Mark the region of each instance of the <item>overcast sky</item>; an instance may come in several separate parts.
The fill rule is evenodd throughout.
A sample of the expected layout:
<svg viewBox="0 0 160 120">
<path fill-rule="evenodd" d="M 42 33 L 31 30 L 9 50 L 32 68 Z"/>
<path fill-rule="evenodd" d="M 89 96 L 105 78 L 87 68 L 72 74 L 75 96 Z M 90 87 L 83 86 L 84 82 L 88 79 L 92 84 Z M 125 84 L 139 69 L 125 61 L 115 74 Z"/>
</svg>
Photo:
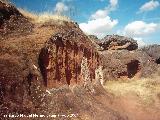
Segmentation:
<svg viewBox="0 0 160 120">
<path fill-rule="evenodd" d="M 27 10 L 30 11 L 38 13 L 48 12 L 62 14 L 69 16 L 75 21 L 79 23 L 80 28 L 87 34 L 92 34 L 97 36 L 101 38 L 108 34 L 117 34 L 132 37 L 137 40 L 138 40 L 139 45 L 141 46 L 149 44 L 160 44 L 160 0 L 11 0 L 16 6 Z"/>
</svg>

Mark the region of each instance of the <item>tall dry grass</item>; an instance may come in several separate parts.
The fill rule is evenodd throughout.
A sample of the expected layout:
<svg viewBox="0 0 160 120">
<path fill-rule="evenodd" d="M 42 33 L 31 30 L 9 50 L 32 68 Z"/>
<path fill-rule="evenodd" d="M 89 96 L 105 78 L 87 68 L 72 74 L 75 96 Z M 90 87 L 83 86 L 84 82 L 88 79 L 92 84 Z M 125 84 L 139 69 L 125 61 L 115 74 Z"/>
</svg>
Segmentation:
<svg viewBox="0 0 160 120">
<path fill-rule="evenodd" d="M 152 75 L 148 78 L 134 79 L 127 80 L 113 81 L 107 81 L 104 86 L 104 87 L 107 91 L 111 93 L 117 97 L 123 97 L 129 95 L 134 95 L 138 96 L 143 104 L 148 105 L 154 104 L 157 99 L 159 99 L 160 100 L 158 97 L 160 94 L 160 72 L 158 69 L 158 72 Z"/>
<path fill-rule="evenodd" d="M 37 23 L 43 23 L 55 21 L 66 21 L 71 22 L 71 19 L 68 17 L 63 15 L 55 14 L 54 14 L 50 12 L 38 13 L 30 12 L 24 9 L 18 8 L 18 9 L 25 17 L 29 18 L 32 22 Z"/>
</svg>

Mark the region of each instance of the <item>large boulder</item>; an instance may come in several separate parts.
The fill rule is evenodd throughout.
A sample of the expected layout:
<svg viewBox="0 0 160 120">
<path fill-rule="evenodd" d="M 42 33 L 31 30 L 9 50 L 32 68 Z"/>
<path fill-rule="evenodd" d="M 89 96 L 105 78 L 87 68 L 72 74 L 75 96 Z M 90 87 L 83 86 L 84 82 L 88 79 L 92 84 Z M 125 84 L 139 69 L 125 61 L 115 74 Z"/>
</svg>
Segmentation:
<svg viewBox="0 0 160 120">
<path fill-rule="evenodd" d="M 59 33 L 51 37 L 45 44 L 44 48 L 42 48 L 39 58 L 39 63 L 45 83 L 47 87 L 57 87 L 66 84 L 66 85 L 70 85 L 82 83 L 86 84 L 88 82 L 94 81 L 95 77 L 95 71 L 98 67 L 100 63 L 100 59 L 99 55 L 94 46 L 88 38 L 81 33 L 75 30 L 73 30 L 63 33 Z"/>
<path fill-rule="evenodd" d="M 137 43 L 134 39 L 122 36 L 116 35 L 108 35 L 102 39 L 100 43 L 98 43 L 101 48 L 103 48 L 103 50 L 118 50 L 125 49 L 130 51 L 132 50 L 136 50 L 138 48 L 138 44 Z"/>
<path fill-rule="evenodd" d="M 112 51 L 104 51 L 100 54 L 103 56 L 102 59 L 103 63 L 103 67 L 104 79 L 106 80 L 110 80 L 127 79 L 136 78 L 138 79 L 142 77 L 149 77 L 152 73 L 156 72 L 157 68 L 157 64 L 155 63 L 153 58 L 148 55 L 147 53 L 140 50 L 133 51 L 123 50 L 114 51 L 116 50 Z"/>
</svg>

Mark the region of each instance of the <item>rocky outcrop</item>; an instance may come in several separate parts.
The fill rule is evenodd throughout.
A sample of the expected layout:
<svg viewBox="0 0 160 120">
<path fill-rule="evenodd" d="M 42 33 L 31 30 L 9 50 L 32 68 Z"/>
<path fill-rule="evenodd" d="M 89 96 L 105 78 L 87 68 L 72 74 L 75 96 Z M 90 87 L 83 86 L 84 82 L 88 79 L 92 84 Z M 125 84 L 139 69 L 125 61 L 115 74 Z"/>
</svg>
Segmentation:
<svg viewBox="0 0 160 120">
<path fill-rule="evenodd" d="M 156 63 L 155 63 L 153 58 L 151 57 L 146 53 L 140 50 L 134 51 L 121 50 L 119 51 L 103 51 L 102 53 L 103 67 L 104 79 L 106 80 L 110 80 L 127 79 L 136 78 L 145 77 L 149 77 L 152 73 L 156 72 L 157 68 L 157 67 Z"/>
<path fill-rule="evenodd" d="M 149 56 L 153 58 L 157 64 L 160 64 L 160 45 L 151 45 L 141 48 L 142 51 L 146 52 Z"/>
<path fill-rule="evenodd" d="M 90 39 L 97 44 L 101 43 L 100 42 L 100 38 L 99 40 L 98 37 L 94 35 L 88 35 L 89 39 Z"/>
<path fill-rule="evenodd" d="M 99 45 L 102 49 L 103 50 L 120 50 L 125 49 L 130 51 L 132 50 L 136 50 L 138 48 L 138 44 L 137 43 L 134 39 L 122 36 L 116 35 L 108 35 L 102 39 L 100 43 L 98 43 Z"/>
<path fill-rule="evenodd" d="M 102 66 L 103 66 L 102 70 L 104 75 L 103 74 L 103 79 L 106 80 L 110 80 L 127 79 L 145 77 L 149 77 L 152 73 L 156 72 L 157 68 L 156 62 L 157 64 L 159 61 L 159 46 L 151 46 L 143 48 L 139 50 L 137 50 L 138 46 L 137 42 L 131 38 L 123 37 L 125 36 L 113 35 L 107 35 L 106 37 L 101 40 L 100 40 L 97 42 L 96 43 L 100 46 L 99 53 L 102 57 Z M 92 40 L 96 38 L 95 37 L 91 37 Z"/>
<path fill-rule="evenodd" d="M 99 66 L 100 62 L 100 58 L 93 45 L 91 44 L 89 39 L 80 33 L 76 31 L 68 31 L 70 32 L 56 34 L 56 35 L 52 36 L 49 41 L 47 41 L 44 48 L 42 48 L 39 58 L 39 63 L 43 77 L 45 85 L 48 87 L 57 87 L 63 85 L 85 84 L 90 81 L 94 81 L 95 77 L 95 71 L 98 66 Z"/>
<path fill-rule="evenodd" d="M 2 26 L 2 22 L 3 24 L 6 20 L 9 20 L 11 16 L 22 16 L 22 14 L 13 6 L 2 1 L 0 1 L 0 11 L 1 15 L 0 20 L 1 22 L 0 22 Z"/>
<path fill-rule="evenodd" d="M 98 37 L 94 35 L 90 35 L 87 37 L 91 40 L 92 44 L 94 44 L 97 50 L 100 51 L 104 49 L 100 46 L 99 45 L 101 42 L 101 40 L 97 38 Z"/>
<path fill-rule="evenodd" d="M 24 17 L 13 5 L 7 3 L 2 0 L 0 0 L 0 35 L 1 37 L 5 37 L 5 35 L 14 33 L 14 35 L 24 32 L 25 33 L 30 33 L 32 30 L 33 24 L 32 24 L 27 20 L 28 19 Z"/>
</svg>

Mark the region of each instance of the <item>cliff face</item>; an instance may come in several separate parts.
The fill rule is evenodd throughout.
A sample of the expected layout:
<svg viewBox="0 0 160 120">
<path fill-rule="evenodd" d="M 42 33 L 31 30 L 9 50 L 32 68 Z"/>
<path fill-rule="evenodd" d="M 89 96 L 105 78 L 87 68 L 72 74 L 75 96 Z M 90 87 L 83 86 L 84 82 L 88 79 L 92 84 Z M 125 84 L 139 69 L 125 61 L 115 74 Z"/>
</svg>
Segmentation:
<svg viewBox="0 0 160 120">
<path fill-rule="evenodd" d="M 41 50 L 39 58 L 39 63 L 43 77 L 44 81 L 44 84 L 48 87 L 57 87 L 62 85 L 87 84 L 94 80 L 95 78 L 95 71 L 98 67 L 100 62 L 100 59 L 98 54 L 94 48 L 94 47 L 90 46 L 89 39 L 80 33 L 76 31 L 72 30 L 64 33 L 59 33 L 51 37 L 45 44 L 44 48 Z M 85 41 L 87 42 L 82 42 Z"/>
</svg>

